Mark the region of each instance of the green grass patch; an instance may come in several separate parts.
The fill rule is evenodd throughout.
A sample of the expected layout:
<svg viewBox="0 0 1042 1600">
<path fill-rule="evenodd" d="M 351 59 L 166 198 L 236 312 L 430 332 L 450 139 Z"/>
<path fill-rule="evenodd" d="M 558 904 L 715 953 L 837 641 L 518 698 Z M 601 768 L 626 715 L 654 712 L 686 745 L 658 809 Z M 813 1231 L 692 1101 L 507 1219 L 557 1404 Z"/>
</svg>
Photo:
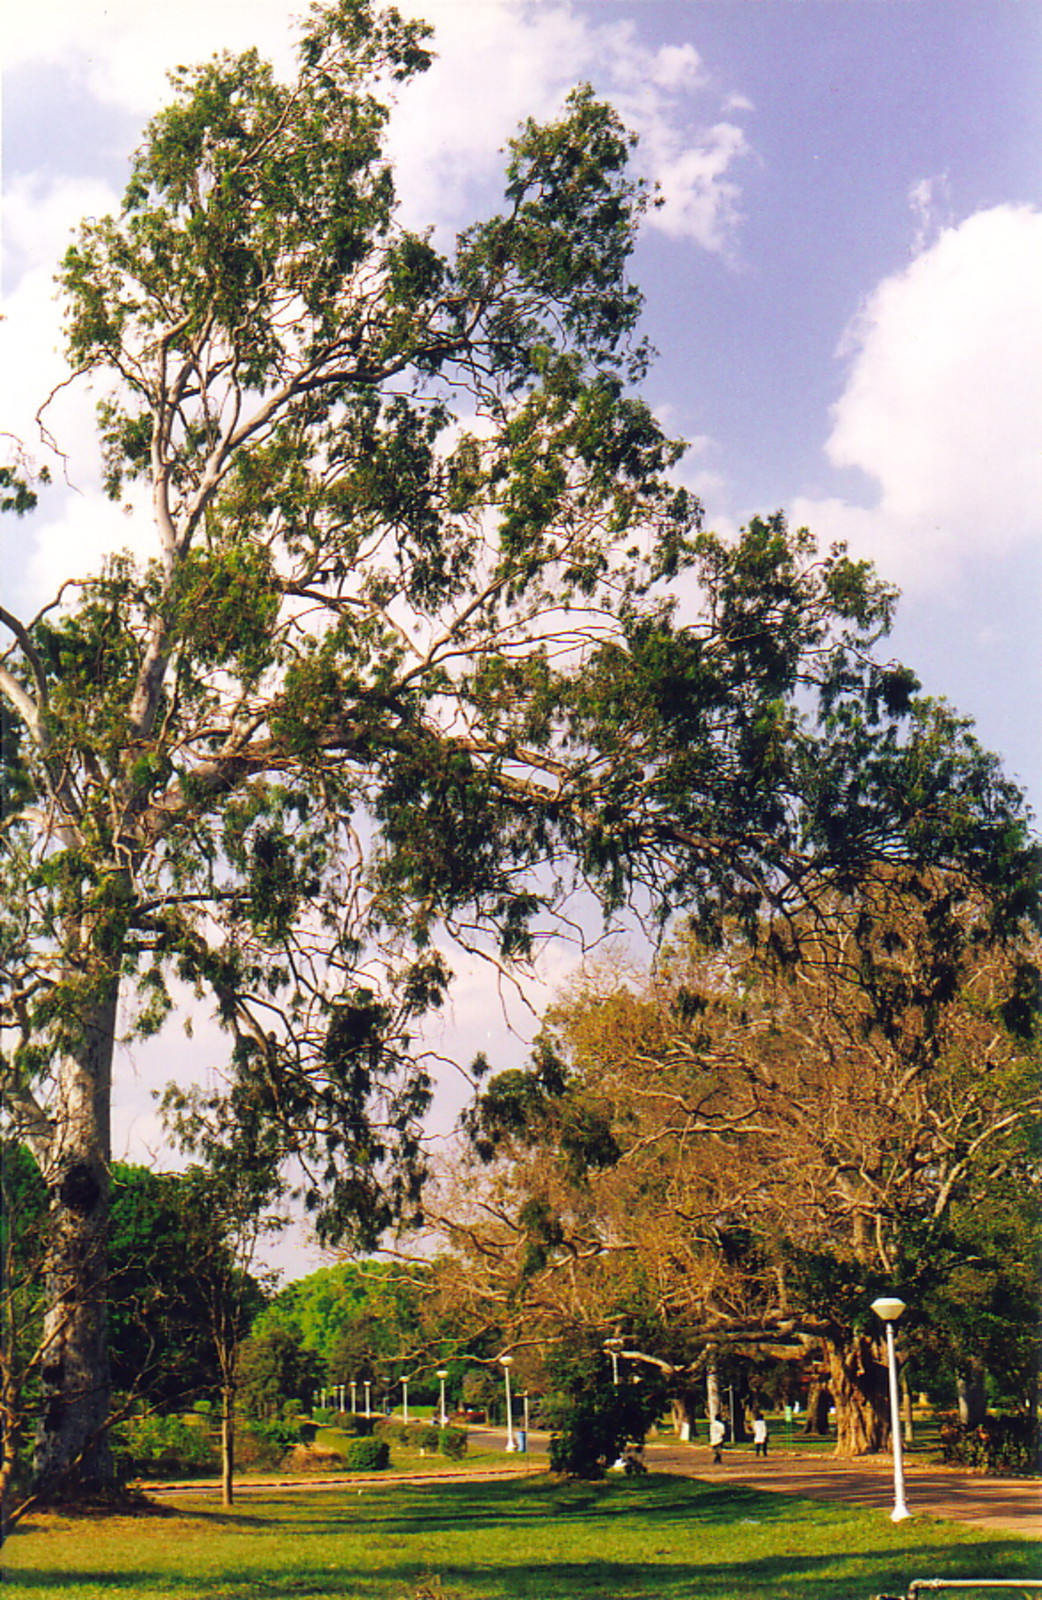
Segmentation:
<svg viewBox="0 0 1042 1600">
<path fill-rule="evenodd" d="M 1033 1577 L 1040 1571 L 1040 1546 L 1011 1537 L 995 1538 L 953 1523 L 916 1518 L 895 1527 L 882 1512 L 679 1478 L 651 1476 L 589 1485 L 556 1484 L 546 1477 L 483 1483 L 453 1481 L 292 1492 L 252 1491 L 226 1513 L 208 1497 L 165 1501 L 154 1515 L 84 1519 L 50 1517 L 22 1524 L 6 1546 L 5 1600 L 413 1600 L 425 1596 L 448 1600 L 638 1600 L 866 1600 L 882 1591 L 901 1593 L 913 1577 Z M 961 1600 L 985 1600 L 965 1590 Z"/>
</svg>

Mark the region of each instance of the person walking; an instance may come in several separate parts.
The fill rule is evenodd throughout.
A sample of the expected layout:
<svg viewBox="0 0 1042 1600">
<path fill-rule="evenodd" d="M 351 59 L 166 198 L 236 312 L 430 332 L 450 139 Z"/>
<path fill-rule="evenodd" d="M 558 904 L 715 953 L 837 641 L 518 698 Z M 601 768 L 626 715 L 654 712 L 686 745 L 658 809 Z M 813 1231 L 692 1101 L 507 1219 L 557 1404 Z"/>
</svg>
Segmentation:
<svg viewBox="0 0 1042 1600">
<path fill-rule="evenodd" d="M 758 1409 L 753 1412 L 753 1428 L 754 1456 L 766 1458 L 768 1451 L 768 1440 L 769 1434 L 767 1421 Z"/>
<path fill-rule="evenodd" d="M 722 1450 L 726 1435 L 726 1427 L 722 1419 L 718 1416 L 714 1416 L 710 1422 L 709 1433 L 709 1441 L 713 1451 L 712 1459 L 714 1464 L 722 1464 Z"/>
</svg>

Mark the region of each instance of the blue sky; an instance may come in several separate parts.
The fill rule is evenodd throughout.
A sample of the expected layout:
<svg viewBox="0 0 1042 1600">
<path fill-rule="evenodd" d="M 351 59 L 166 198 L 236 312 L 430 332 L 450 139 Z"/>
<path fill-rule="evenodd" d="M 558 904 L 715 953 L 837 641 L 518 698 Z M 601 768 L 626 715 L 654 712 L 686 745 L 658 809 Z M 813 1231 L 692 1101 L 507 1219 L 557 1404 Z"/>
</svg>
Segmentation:
<svg viewBox="0 0 1042 1600">
<path fill-rule="evenodd" d="M 664 197 L 638 248 L 634 272 L 646 292 L 646 330 L 660 353 L 646 391 L 673 431 L 693 442 L 682 475 L 704 497 L 709 525 L 733 530 L 752 513 L 784 508 L 827 541 L 844 537 L 905 589 L 892 648 L 978 723 L 980 734 L 1042 805 L 1042 750 L 1039 738 L 1042 580 L 1042 5 L 1038 0 L 500 0 L 399 0 L 436 23 L 439 60 L 426 79 L 404 93 L 391 137 L 407 218 L 445 233 L 493 204 L 503 142 L 522 115 L 550 116 L 574 81 L 591 80 L 641 133 L 639 160 Z M 34 409 L 61 374 L 52 268 L 79 216 L 116 206 L 128 155 L 162 88 L 166 67 L 251 43 L 288 65 L 292 5 L 273 0 L 40 0 L 7 18 L 4 166 L 6 321 L 0 326 L 3 426 L 35 445 Z M 5 593 L 29 609 L 47 598 L 63 577 L 115 544 L 147 542 L 146 519 L 122 520 L 100 498 L 88 406 L 70 397 L 52 419 L 76 491 L 57 490 L 33 525 L 6 531 L 0 557 Z M 473 1045 L 488 1048 L 497 1029 L 476 1020 L 485 1001 L 476 976 L 463 982 L 455 1020 Z"/>
</svg>

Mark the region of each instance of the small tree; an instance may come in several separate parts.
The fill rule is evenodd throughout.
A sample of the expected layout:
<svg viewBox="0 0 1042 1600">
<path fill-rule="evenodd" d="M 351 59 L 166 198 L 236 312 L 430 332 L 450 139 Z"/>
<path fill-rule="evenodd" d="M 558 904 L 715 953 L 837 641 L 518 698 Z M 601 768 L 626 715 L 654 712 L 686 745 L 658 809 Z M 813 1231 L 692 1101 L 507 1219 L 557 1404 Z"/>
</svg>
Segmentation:
<svg viewBox="0 0 1042 1600">
<path fill-rule="evenodd" d="M 552 1390 L 543 1412 L 551 1428 L 550 1469 L 570 1477 L 592 1479 L 603 1477 L 606 1469 L 624 1455 L 628 1446 L 642 1447 L 648 1429 L 659 1419 L 665 1403 L 664 1389 L 659 1374 L 636 1374 L 631 1370 L 622 1374 L 618 1383 L 613 1383 L 613 1369 L 603 1350 L 591 1342 L 587 1331 L 575 1328 L 547 1352 L 547 1368 Z"/>
<path fill-rule="evenodd" d="M 253 1334 L 241 1345 L 239 1369 L 239 1393 L 243 1406 L 250 1415 L 260 1418 L 276 1417 L 287 1401 L 298 1401 L 302 1407 L 309 1404 L 315 1392 L 325 1381 L 325 1367 L 318 1354 L 305 1346 L 299 1330 L 279 1322 Z"/>
</svg>

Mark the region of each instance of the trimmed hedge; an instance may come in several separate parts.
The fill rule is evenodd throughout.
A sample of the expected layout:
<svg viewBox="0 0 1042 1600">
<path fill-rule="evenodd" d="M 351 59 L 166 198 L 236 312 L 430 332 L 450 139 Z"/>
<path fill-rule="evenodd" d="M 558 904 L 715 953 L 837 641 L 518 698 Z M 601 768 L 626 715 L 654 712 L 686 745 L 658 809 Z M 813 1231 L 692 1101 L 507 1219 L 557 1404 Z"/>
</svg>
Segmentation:
<svg viewBox="0 0 1042 1600">
<path fill-rule="evenodd" d="M 390 1447 L 386 1440 L 370 1437 L 351 1439 L 344 1458 L 347 1471 L 377 1471 L 386 1469 L 390 1462 Z"/>
<path fill-rule="evenodd" d="M 460 1460 L 466 1455 L 468 1447 L 468 1436 L 466 1430 L 459 1428 L 447 1427 L 439 1431 L 439 1439 L 438 1448 L 441 1454 L 451 1460 Z"/>
</svg>

